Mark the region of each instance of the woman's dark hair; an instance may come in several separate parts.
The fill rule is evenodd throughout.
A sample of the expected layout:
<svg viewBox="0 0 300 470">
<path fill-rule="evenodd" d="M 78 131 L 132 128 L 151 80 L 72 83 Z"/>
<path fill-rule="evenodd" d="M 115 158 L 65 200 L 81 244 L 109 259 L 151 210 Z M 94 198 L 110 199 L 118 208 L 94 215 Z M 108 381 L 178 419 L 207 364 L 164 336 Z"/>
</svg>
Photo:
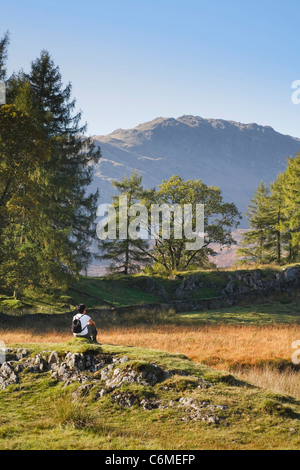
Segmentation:
<svg viewBox="0 0 300 470">
<path fill-rule="evenodd" d="M 81 305 L 77 306 L 77 309 L 78 313 L 82 313 L 81 314 L 85 311 L 86 307 L 84 304 L 79 304 Z"/>
</svg>

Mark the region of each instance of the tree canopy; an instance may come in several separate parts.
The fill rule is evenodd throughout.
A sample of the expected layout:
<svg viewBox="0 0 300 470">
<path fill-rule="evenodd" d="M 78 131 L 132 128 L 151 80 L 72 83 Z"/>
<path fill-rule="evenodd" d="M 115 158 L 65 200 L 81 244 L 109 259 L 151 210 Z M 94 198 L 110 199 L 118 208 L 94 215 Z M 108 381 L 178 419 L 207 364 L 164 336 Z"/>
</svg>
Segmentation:
<svg viewBox="0 0 300 470">
<path fill-rule="evenodd" d="M 142 178 L 134 172 L 130 178 L 124 177 L 122 182 L 113 184 L 127 197 L 128 208 L 126 233 L 126 239 L 120 239 L 118 235 L 119 222 L 117 218 L 117 236 L 115 240 L 107 239 L 99 244 L 103 253 L 100 258 L 112 261 L 115 270 L 126 273 L 133 270 L 138 266 L 146 266 L 151 264 L 153 270 L 163 270 L 167 272 L 197 268 L 210 265 L 209 255 L 214 255 L 214 244 L 229 246 L 235 243 L 232 234 L 232 229 L 238 226 L 240 215 L 234 203 L 224 203 L 220 188 L 206 185 L 199 180 L 191 180 L 185 181 L 178 175 L 173 176 L 167 181 L 163 181 L 157 189 L 145 190 L 142 185 Z M 206 232 L 202 234 L 203 242 L 200 247 L 196 242 L 199 229 L 199 214 L 196 206 L 204 206 L 203 223 Z M 135 236 L 135 230 L 128 234 L 128 227 L 139 225 L 144 234 L 143 239 Z M 119 208 L 116 197 L 114 200 L 114 207 L 117 213 Z M 146 211 L 146 216 L 142 219 L 140 215 Z M 152 218 L 156 210 L 157 220 Z M 129 208 L 133 204 L 133 211 Z M 167 221 L 162 220 L 166 216 Z"/>
<path fill-rule="evenodd" d="M 86 124 L 81 125 L 81 113 L 74 113 L 76 101 L 71 97 L 72 88 L 70 83 L 64 88 L 60 71 L 47 51 L 42 51 L 40 56 L 31 65 L 31 70 L 27 74 L 21 71 L 7 79 L 7 105 L 0 107 L 0 209 L 1 215 L 0 236 L 1 248 L 0 281 L 3 287 L 12 291 L 17 295 L 28 287 L 37 286 L 46 289 L 64 289 L 73 278 L 86 268 L 91 258 L 90 247 L 92 239 L 95 238 L 95 218 L 97 205 L 98 193 L 87 193 L 87 189 L 92 180 L 92 168 L 90 163 L 99 161 L 101 154 L 90 139 L 85 137 Z M 0 43 L 0 73 L 4 73 L 4 62 L 8 40 L 7 34 Z"/>
<path fill-rule="evenodd" d="M 246 262 L 262 264 L 274 263 L 278 264 L 296 262 L 300 260 L 300 153 L 293 158 L 288 159 L 286 171 L 278 175 L 276 180 L 268 187 L 263 183 L 258 187 L 251 202 L 247 216 L 250 224 L 250 230 L 244 234 L 242 246 L 238 251 L 241 262 Z"/>
</svg>

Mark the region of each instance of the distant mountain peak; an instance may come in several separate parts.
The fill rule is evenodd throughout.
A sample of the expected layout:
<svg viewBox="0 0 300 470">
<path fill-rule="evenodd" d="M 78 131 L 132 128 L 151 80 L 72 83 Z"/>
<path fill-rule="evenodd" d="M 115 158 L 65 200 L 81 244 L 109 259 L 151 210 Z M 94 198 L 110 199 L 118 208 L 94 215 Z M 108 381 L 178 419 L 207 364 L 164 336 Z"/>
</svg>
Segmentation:
<svg viewBox="0 0 300 470">
<path fill-rule="evenodd" d="M 127 129 L 120 128 L 115 130 L 109 134 L 105 135 L 94 135 L 93 138 L 100 141 L 108 142 L 111 138 L 116 139 L 121 141 L 129 138 L 129 136 L 136 136 L 143 133 L 153 132 L 158 129 L 167 128 L 177 128 L 183 124 L 189 128 L 200 129 L 203 127 L 207 126 L 217 130 L 235 129 L 244 132 L 255 131 L 259 133 L 273 133 L 280 134 L 270 126 L 265 126 L 254 123 L 244 123 L 237 121 L 229 120 L 225 120 L 217 118 L 210 118 L 206 119 L 199 116 L 189 115 L 183 115 L 177 118 L 167 117 L 158 117 L 152 120 L 140 124 L 133 128 Z M 300 142 L 300 138 L 292 137 L 292 138 Z"/>
<path fill-rule="evenodd" d="M 267 184 L 286 168 L 286 157 L 296 155 L 300 150 L 300 139 L 280 134 L 271 127 L 252 123 L 248 124 L 220 119 L 205 119 L 199 116 L 183 115 L 177 118 L 159 117 L 130 129 L 118 129 L 105 136 L 94 136 L 95 143 L 101 147 L 103 159 L 95 168 L 95 175 L 93 186 L 99 188 L 102 199 L 108 202 L 114 190 L 108 182 L 117 179 L 121 179 L 136 169 L 142 174 L 145 187 L 153 187 L 175 174 L 181 175 L 185 179 L 201 179 L 205 184 L 218 186 L 222 189 L 224 198 L 227 202 L 235 202 L 242 212 L 246 211 L 247 205 L 260 181 L 264 180 Z"/>
</svg>

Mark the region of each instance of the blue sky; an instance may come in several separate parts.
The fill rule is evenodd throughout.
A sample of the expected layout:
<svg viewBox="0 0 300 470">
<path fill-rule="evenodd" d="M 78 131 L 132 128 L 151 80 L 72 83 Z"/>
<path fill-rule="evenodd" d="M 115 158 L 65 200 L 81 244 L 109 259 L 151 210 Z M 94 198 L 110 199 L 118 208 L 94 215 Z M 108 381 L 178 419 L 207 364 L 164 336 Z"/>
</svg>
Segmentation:
<svg viewBox="0 0 300 470">
<path fill-rule="evenodd" d="M 208 118 L 218 118 L 269 125 L 280 132 L 300 137 L 300 105 L 291 104 L 292 82 L 300 79 L 300 51 L 299 32 L 300 2 L 295 0 L 278 1 L 274 0 L 105 0 L 71 0 L 0 0 L 0 36 L 8 29 L 11 35 L 8 66 L 9 74 L 20 69 L 29 70 L 31 61 L 37 57 L 42 49 L 47 49 L 60 67 L 65 82 L 71 81 L 78 108 L 83 110 L 83 119 L 88 122 L 88 134 L 106 134 L 118 128 L 130 128 L 160 116 L 175 117 L 185 114 L 193 114 Z"/>
</svg>

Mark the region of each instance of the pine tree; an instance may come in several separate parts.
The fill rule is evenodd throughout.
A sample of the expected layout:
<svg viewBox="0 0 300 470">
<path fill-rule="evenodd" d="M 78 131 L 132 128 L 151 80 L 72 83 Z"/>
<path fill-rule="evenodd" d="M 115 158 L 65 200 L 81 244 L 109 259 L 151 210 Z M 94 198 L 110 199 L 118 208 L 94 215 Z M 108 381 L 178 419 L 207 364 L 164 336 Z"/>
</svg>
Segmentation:
<svg viewBox="0 0 300 470">
<path fill-rule="evenodd" d="M 247 215 L 250 227 L 250 231 L 246 232 L 243 236 L 242 246 L 238 251 L 242 262 L 246 262 L 262 264 L 273 262 L 274 253 L 273 255 L 272 226 L 273 218 L 270 214 L 270 190 L 262 181 L 257 189 L 249 206 Z"/>
<path fill-rule="evenodd" d="M 28 114 L 22 112 L 13 105 L 5 105 L 0 108 L 0 276 L 1 284 L 15 292 L 22 290 L 34 278 L 34 274 L 38 265 L 32 255 L 33 253 L 28 234 L 28 227 L 33 225 L 32 221 L 35 220 L 35 226 L 39 226 L 38 202 L 40 189 L 38 175 L 38 169 L 44 162 L 48 154 L 47 144 L 40 137 L 39 131 Z"/>
<path fill-rule="evenodd" d="M 270 224 L 269 235 L 273 243 L 273 250 L 275 262 L 280 265 L 283 260 L 283 258 L 287 253 L 287 247 L 289 240 L 289 232 L 284 227 L 286 220 L 285 213 L 284 215 L 285 205 L 284 194 L 286 182 L 286 173 L 279 174 L 275 182 L 271 183 L 270 188 L 270 195 L 268 207 L 270 219 Z"/>
<path fill-rule="evenodd" d="M 289 254 L 288 261 L 293 262 L 300 260 L 300 153 L 294 158 L 289 158 L 286 173 L 286 183 L 284 189 L 284 210 L 285 218 L 284 227 L 290 233 L 289 244 Z"/>
<path fill-rule="evenodd" d="M 290 242 L 290 231 L 288 228 L 288 222 L 285 193 L 287 178 L 286 172 L 278 175 L 276 181 L 272 182 L 269 189 L 264 183 L 260 184 L 256 191 L 249 207 L 248 218 L 250 227 L 250 231 L 244 234 L 241 248 L 238 251 L 242 262 L 246 262 L 262 264 L 275 263 L 280 264 L 287 259 Z"/>
<path fill-rule="evenodd" d="M 83 136 L 87 125 L 80 125 L 81 117 L 81 112 L 73 115 L 75 100 L 70 98 L 72 88 L 70 82 L 64 89 L 59 68 L 55 65 L 48 52 L 43 51 L 40 57 L 32 65 L 29 82 L 33 91 L 33 98 L 39 121 L 42 125 L 45 133 L 51 144 L 51 157 L 47 162 L 44 169 L 44 174 L 47 183 L 43 196 L 45 212 L 45 218 L 49 221 L 48 226 L 53 230 L 53 237 L 54 251 L 60 254 L 63 266 L 77 273 L 81 270 L 86 268 L 91 256 L 89 249 L 90 242 L 95 236 L 95 228 L 94 223 L 96 212 L 98 193 L 88 195 L 85 190 L 92 180 L 92 162 L 97 162 L 100 157 L 100 150 L 95 148 L 92 140 Z"/>
<path fill-rule="evenodd" d="M 7 31 L 2 39 L 0 39 L 0 81 L 4 81 L 6 77 L 6 66 L 5 66 L 7 58 L 7 50 L 9 42 L 9 35 Z"/>
<path fill-rule="evenodd" d="M 28 138 L 34 146 L 31 152 L 39 151 L 39 157 L 33 167 L 29 166 L 27 171 L 14 171 L 3 188 L 2 197 L 7 207 L 12 207 L 6 226 L 6 230 L 1 237 L 1 244 L 8 254 L 3 265 L 4 274 L 10 286 L 19 291 L 30 285 L 46 289 L 53 288 L 64 289 L 70 281 L 73 275 L 86 268 L 91 257 L 90 244 L 96 233 L 94 224 L 98 194 L 87 194 L 86 190 L 92 179 L 92 168 L 90 163 L 100 159 L 100 150 L 96 149 L 90 139 L 83 136 L 86 126 L 80 126 L 81 113 L 73 114 L 75 103 L 71 98 L 71 84 L 63 88 L 60 72 L 47 52 L 42 52 L 41 56 L 32 65 L 31 73 L 27 75 L 22 72 L 8 80 L 8 102 L 13 103 L 18 112 L 29 117 L 36 134 L 28 133 Z M 26 136 L 17 130 L 12 141 L 21 151 L 26 142 Z M 24 150 L 20 159 L 20 169 L 25 168 L 31 160 L 30 152 Z M 22 190 L 13 195 L 11 190 L 15 186 Z M 43 148 L 37 145 L 38 141 L 43 144 Z M 12 209 L 17 206 L 20 213 Z M 8 172 L 4 170 L 3 177 Z M 10 233 L 10 238 L 4 235 Z"/>
<path fill-rule="evenodd" d="M 128 228 L 133 218 L 129 216 L 127 211 L 125 226 L 121 227 L 120 217 L 119 216 L 120 212 L 119 196 L 114 196 L 112 204 L 116 212 L 116 238 L 103 240 L 99 242 L 99 248 L 102 253 L 98 258 L 110 262 L 110 272 L 119 272 L 125 274 L 133 273 L 138 271 L 150 262 L 149 253 L 149 242 L 138 237 L 133 239 L 128 232 Z M 127 198 L 127 207 L 129 208 L 134 204 L 138 204 L 144 192 L 142 185 L 142 177 L 138 175 L 137 171 L 134 171 L 129 178 L 125 176 L 122 181 L 113 183 L 114 187 L 119 191 L 122 196 Z M 121 232 L 125 233 L 126 237 L 122 238 Z"/>
</svg>

